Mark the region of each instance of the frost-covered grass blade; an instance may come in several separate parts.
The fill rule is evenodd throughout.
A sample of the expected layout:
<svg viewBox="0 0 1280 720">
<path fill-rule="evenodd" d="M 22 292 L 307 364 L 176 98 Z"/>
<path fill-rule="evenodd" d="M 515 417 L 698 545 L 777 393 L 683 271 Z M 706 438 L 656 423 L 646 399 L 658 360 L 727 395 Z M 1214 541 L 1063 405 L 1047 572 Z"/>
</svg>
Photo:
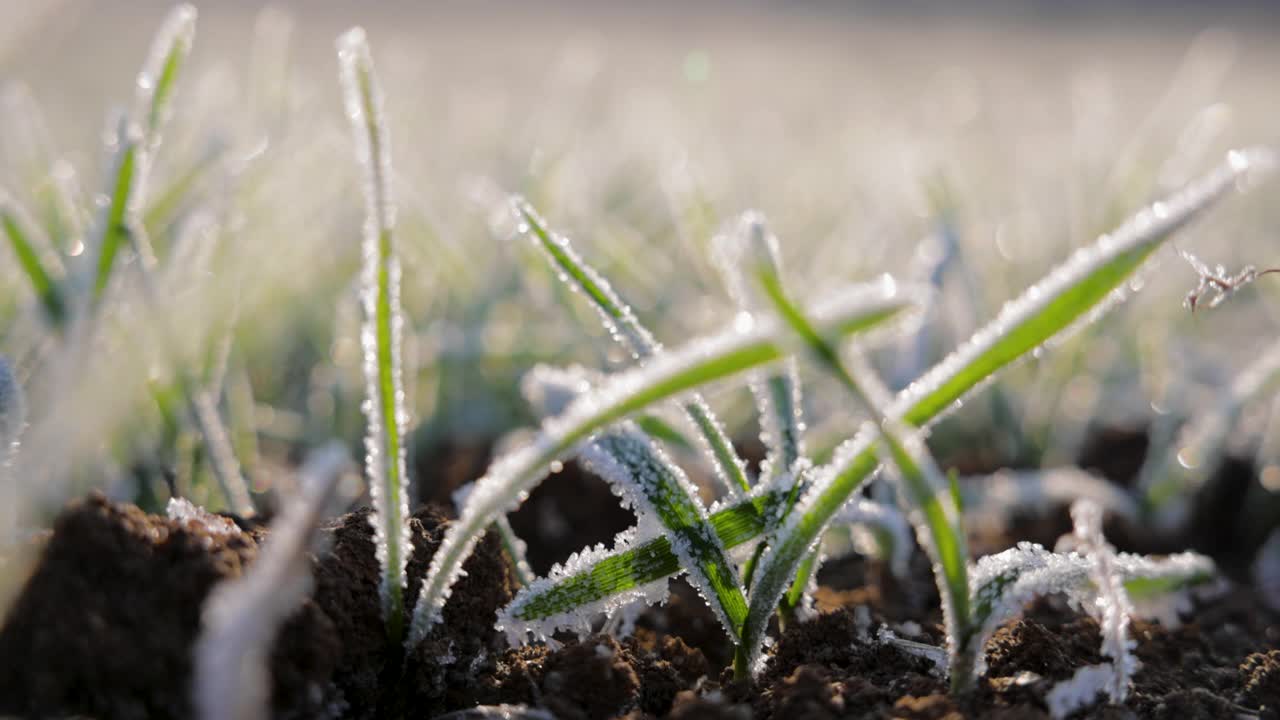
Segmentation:
<svg viewBox="0 0 1280 720">
<path fill-rule="evenodd" d="M 1005 309 L 995 321 L 978 332 L 968 343 L 925 375 L 923 379 L 897 395 L 890 407 L 891 414 L 919 427 L 926 426 L 1000 368 L 1018 358 L 1006 354 L 1014 347 L 1034 348 L 1075 324 L 1083 316 L 1095 317 L 1110 306 L 1106 301 L 1166 237 L 1203 211 L 1256 168 L 1271 165 L 1270 153 L 1255 150 L 1231 152 L 1225 165 L 1147 210 L 1077 255 Z M 549 599 L 561 590 L 583 602 L 594 602 L 680 571 L 679 564 L 664 537 L 635 542 L 615 555 L 599 557 L 542 594 Z M 800 502 L 801 507 L 822 502 L 839 507 L 880 465 L 872 434 L 863 432 L 837 449 L 831 462 L 818 472 L 821 489 L 810 490 Z M 765 513 L 775 512 L 777 498 L 765 493 L 761 497 L 712 513 L 712 521 L 726 547 L 734 547 L 766 531 Z M 1019 331 L 1018 345 L 1003 345 L 997 353 L 1000 328 L 1009 324 Z M 1080 284 L 1089 285 L 1089 293 L 1075 292 L 1070 296 L 1084 305 L 1068 312 L 1060 298 Z M 537 603 L 526 604 L 527 613 L 537 613 Z"/>
<path fill-rule="evenodd" d="M 787 331 L 776 323 L 761 323 L 746 333 L 733 330 L 655 357 L 648 365 L 618 374 L 598 388 L 579 398 L 561 415 L 544 423 L 540 433 L 530 444 L 493 462 L 458 521 L 450 528 L 432 563 L 415 611 L 410 641 L 420 640 L 437 617 L 462 564 L 478 540 L 482 530 L 500 514 L 517 505 L 525 494 L 546 474 L 550 463 L 563 457 L 595 431 L 659 401 L 666 400 L 706 384 L 781 359 L 785 353 L 783 345 Z M 814 311 L 822 330 L 842 336 L 870 330 L 908 314 L 920 304 L 916 292 L 883 283 L 857 287 Z"/>
<path fill-rule="evenodd" d="M 778 312 L 802 340 L 810 351 L 873 417 L 881 441 L 902 484 L 901 490 L 923 545 L 931 551 L 951 644 L 952 671 L 957 670 L 967 632 L 968 607 L 967 552 L 960 514 L 947 483 L 919 439 L 903 426 L 896 425 L 887 410 L 888 403 L 869 367 L 859 368 L 861 380 L 847 369 L 834 345 L 821 335 L 801 309 L 787 295 L 775 267 L 761 260 L 755 267 L 759 282 Z M 787 522 L 761 561 L 760 579 L 753 591 L 750 611 L 744 634 L 745 662 L 739 664 L 740 673 L 756 663 L 771 610 L 797 575 L 801 565 L 810 557 L 828 522 L 846 499 L 841 498 L 835 506 L 810 506 L 793 522 Z"/>
<path fill-rule="evenodd" d="M 560 279 L 584 294 L 597 310 L 605 327 L 612 337 L 642 363 L 664 350 L 653 334 L 639 321 L 630 305 L 622 299 L 603 276 L 579 256 L 567 237 L 554 234 L 528 203 L 518 198 L 512 201 L 514 209 L 521 221 L 519 231 L 529 235 L 542 249 L 558 270 Z M 682 403 L 685 411 L 702 438 L 718 477 L 729 492 L 749 492 L 744 461 L 738 455 L 722 426 L 704 399 L 699 394 L 693 394 Z"/>
<path fill-rule="evenodd" d="M 696 490 L 681 470 L 646 436 L 632 424 L 625 423 L 618 428 L 605 432 L 590 442 L 581 454 L 587 468 L 607 480 L 641 519 L 642 526 L 648 518 L 656 518 L 672 541 L 672 547 L 694 586 L 702 595 L 733 642 L 740 641 L 740 630 L 747 611 L 747 604 L 736 566 L 730 559 L 710 523 L 705 510 L 697 498 Z"/>
<path fill-rule="evenodd" d="M 364 30 L 356 27 L 338 39 L 340 74 L 347 113 L 352 124 L 356 156 L 362 170 L 366 211 L 363 246 L 362 304 L 365 317 L 361 332 L 366 390 L 366 471 L 375 508 L 372 518 L 381 569 L 380 594 L 389 637 L 395 642 L 403 637 L 405 569 L 411 549 L 407 523 L 409 495 L 404 446 L 404 431 L 409 419 L 405 406 L 401 361 L 402 314 L 399 295 L 401 270 L 394 240 L 395 208 L 392 192 L 389 139 L 382 115 L 383 101 Z"/>
</svg>

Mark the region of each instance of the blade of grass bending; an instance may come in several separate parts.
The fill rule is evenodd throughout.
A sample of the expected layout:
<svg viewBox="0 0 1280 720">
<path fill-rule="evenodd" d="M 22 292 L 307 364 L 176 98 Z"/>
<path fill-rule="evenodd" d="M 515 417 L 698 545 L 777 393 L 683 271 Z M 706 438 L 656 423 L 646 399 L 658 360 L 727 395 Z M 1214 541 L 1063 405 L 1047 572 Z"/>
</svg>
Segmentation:
<svg viewBox="0 0 1280 720">
<path fill-rule="evenodd" d="M 566 237 L 553 234 L 528 202 L 516 197 L 512 202 L 515 213 L 522 220 L 518 231 L 529 236 L 544 250 L 546 255 L 559 270 L 562 281 L 581 291 L 597 310 L 606 329 L 615 340 L 642 362 L 664 351 L 650 331 L 640 323 L 629 304 L 624 301 L 600 273 L 582 260 Z M 702 397 L 695 393 L 683 403 L 684 409 L 706 444 L 705 448 L 716 470 L 716 475 L 729 492 L 749 492 L 744 460 L 738 455 L 722 426 Z"/>
<path fill-rule="evenodd" d="M 943 604 L 953 670 L 964 670 L 956 665 L 967 633 L 968 606 L 967 551 L 960 514 L 948 485 L 923 444 L 912 432 L 896 423 L 888 413 L 888 403 L 876 385 L 865 386 L 846 367 L 834 345 L 819 333 L 803 311 L 787 297 L 777 272 L 764 263 L 757 266 L 759 282 L 777 310 L 825 368 L 836 377 L 873 418 L 881 442 L 901 480 L 902 497 L 909 501 L 912 519 L 922 543 L 930 552 Z M 757 664 L 769 616 L 797 575 L 801 565 L 810 560 L 821 531 L 811 538 L 801 528 L 810 517 L 807 513 L 797 524 L 788 521 L 761 562 L 760 578 L 754 590 L 743 640 L 744 655 L 735 664 L 735 672 L 741 674 Z M 865 381 L 873 379 L 873 370 L 860 367 L 859 374 Z"/>
<path fill-rule="evenodd" d="M 32 285 L 33 290 L 42 305 L 51 324 L 61 326 L 67 318 L 67 309 L 60 284 L 55 278 L 55 274 L 61 275 L 61 268 L 56 262 L 56 255 L 47 255 L 54 261 L 47 267 L 33 235 L 34 225 L 28 221 L 22 210 L 12 198 L 0 190 L 0 225 L 8 238 L 19 263 Z"/>
<path fill-rule="evenodd" d="M 997 627 L 1020 614 L 1023 607 L 1037 597 L 1061 592 L 1077 604 L 1091 602 L 1096 592 L 1090 577 L 1091 561 L 1075 553 L 1053 553 L 1036 544 L 1023 542 L 1014 548 L 981 558 L 974 567 L 971 600 L 975 650 L 981 650 Z M 1208 582 L 1215 577 L 1214 564 L 1208 557 L 1188 552 L 1157 559 L 1125 553 L 1116 555 L 1115 567 L 1125 590 L 1137 606 L 1140 615 L 1161 617 L 1165 622 L 1177 621 L 1176 607 L 1160 605 L 1171 595 Z M 978 651 L 975 666 L 981 666 L 982 656 Z"/>
<path fill-rule="evenodd" d="M 1229 152 L 1226 162 L 1200 180 L 1144 210 L 1116 230 L 1083 249 L 1003 309 L 996 319 L 976 333 L 969 341 L 901 393 L 889 408 L 889 417 L 915 427 L 924 427 L 999 369 L 1082 322 L 1092 321 L 1123 298 L 1123 284 L 1163 241 L 1243 179 L 1253 168 L 1273 166 L 1274 158 L 1268 151 Z M 863 432 L 837 451 L 835 459 L 811 486 L 798 506 L 805 510 L 789 534 L 789 542 L 809 548 L 825 528 L 828 521 L 879 464 L 871 434 Z M 966 650 L 975 654 L 981 650 L 971 645 Z"/>
<path fill-rule="evenodd" d="M 363 246 L 362 297 L 365 319 L 361 333 L 367 394 L 364 406 L 368 428 L 366 439 L 366 471 L 375 508 L 373 519 L 378 557 L 382 570 L 380 589 L 383 615 L 391 641 L 403 638 L 405 614 L 403 595 L 407 580 L 405 570 L 412 547 L 407 524 L 409 496 L 403 433 L 408 421 L 402 375 L 401 338 L 403 319 L 400 306 L 400 267 L 393 236 L 395 210 L 391 186 L 389 138 L 382 116 L 383 101 L 364 30 L 356 27 L 339 38 L 338 49 L 346 111 L 352 124 L 357 159 L 363 171 L 366 212 Z"/>
<path fill-rule="evenodd" d="M 563 414 L 545 422 L 538 436 L 528 445 L 495 461 L 481 480 L 458 521 L 450 527 L 432 562 L 415 610 L 409 642 L 420 641 L 435 622 L 466 557 L 471 553 L 483 529 L 500 514 L 518 505 L 524 495 L 546 475 L 550 463 L 563 457 L 593 432 L 657 402 L 688 392 L 708 383 L 782 358 L 784 351 L 780 341 L 787 331 L 774 323 L 764 323 L 745 333 L 732 330 L 655 357 L 648 365 L 615 375 L 603 386 L 579 398 Z M 901 316 L 919 305 L 916 292 L 882 284 L 857 288 L 816 312 L 826 330 L 841 336 L 872 329 Z"/>
<path fill-rule="evenodd" d="M 735 644 L 746 612 L 745 592 L 738 578 L 736 566 L 730 559 L 710 522 L 696 489 L 683 472 L 636 423 L 628 421 L 600 433 L 586 442 L 578 455 L 587 470 L 600 476 L 636 515 L 640 526 L 661 525 L 690 579 Z M 601 375 L 579 366 L 560 368 L 538 365 L 526 373 L 521 382 L 522 394 L 539 415 L 544 417 L 558 415 L 581 394 L 600 381 Z M 524 636 L 512 613 L 514 608 L 508 608 L 499 620 L 511 637 Z M 537 635 L 550 635 L 547 622 L 526 626 Z"/>
<path fill-rule="evenodd" d="M 1145 221 L 1126 226 L 1078 255 L 1042 281 L 1036 288 L 1052 288 L 1052 294 L 1038 289 L 1023 296 L 1035 309 L 1022 302 L 1008 306 L 998 319 L 974 335 L 967 344 L 925 374 L 920 382 L 928 378 L 929 386 L 916 383 L 897 395 L 889 412 L 912 426 L 927 427 L 956 402 L 1020 355 L 1008 356 L 1008 348 L 996 348 L 998 327 L 1006 320 L 1028 330 L 1017 339 L 1024 353 L 1068 328 L 1090 309 L 1111 307 L 1106 300 L 1169 235 L 1204 210 L 1255 167 L 1264 168 L 1272 162 L 1270 153 L 1258 150 L 1231 153 L 1225 166 L 1161 203 L 1162 210 L 1147 209 Z M 582 602 L 594 602 L 620 591 L 650 583 L 681 570 L 665 538 L 653 538 L 583 568 L 580 572 L 544 592 L 544 598 L 559 597 L 561 586 Z M 800 503 L 813 507 L 830 508 L 833 515 L 880 465 L 872 434 L 864 431 L 837 448 L 830 463 L 815 472 L 815 486 Z M 754 539 L 767 530 L 762 499 L 758 498 L 712 513 L 711 519 L 724 543 L 730 548 Z M 1079 300 L 1085 307 L 1071 314 L 1051 303 L 1079 284 L 1090 284 L 1090 291 Z M 761 496 L 779 502 L 775 496 L 766 493 Z M 813 528 L 816 537 L 824 522 Z"/>
<path fill-rule="evenodd" d="M 638 538 L 628 548 L 616 550 L 597 560 L 580 564 L 582 569 L 568 570 L 560 577 L 553 577 L 522 589 L 503 613 L 516 620 L 530 624 L 564 614 L 580 607 L 595 605 L 608 598 L 639 589 L 683 571 L 680 561 L 675 555 L 668 535 L 659 534 L 655 537 Z M 773 516 L 783 499 L 783 495 L 765 493 L 710 512 L 709 521 L 719 540 L 727 550 L 759 537 L 767 528 L 767 518 Z"/>
<path fill-rule="evenodd" d="M 656 518 L 662 524 L 683 567 L 688 571 L 690 579 L 735 645 L 740 639 L 740 630 L 747 611 L 745 593 L 737 575 L 736 565 L 731 561 L 710 523 L 705 509 L 697 497 L 696 490 L 682 471 L 645 435 L 633 423 L 625 423 L 617 429 L 605 432 L 591 441 L 581 455 L 588 469 L 606 479 L 640 518 Z"/>
</svg>

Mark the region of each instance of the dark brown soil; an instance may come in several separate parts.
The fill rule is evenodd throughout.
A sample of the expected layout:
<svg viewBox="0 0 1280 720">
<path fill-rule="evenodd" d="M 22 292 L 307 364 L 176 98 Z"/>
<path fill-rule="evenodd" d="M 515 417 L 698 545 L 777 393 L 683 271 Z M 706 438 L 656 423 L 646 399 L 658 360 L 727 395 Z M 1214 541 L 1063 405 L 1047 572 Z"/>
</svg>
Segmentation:
<svg viewBox="0 0 1280 720">
<path fill-rule="evenodd" d="M 329 548 L 314 561 L 315 590 L 278 637 L 270 662 L 275 717 L 429 718 L 478 706 L 500 707 L 513 718 L 523 709 L 546 711 L 563 720 L 603 718 L 909 718 L 1047 718 L 1045 694 L 1083 665 L 1100 662 L 1098 625 L 1057 598 L 1039 600 L 1019 620 L 999 629 L 987 647 L 988 673 L 968 695 L 952 696 L 929 662 L 872 639 L 882 624 L 908 639 L 939 645 L 943 635 L 937 594 L 925 556 L 917 553 L 907 578 L 894 578 L 878 562 L 852 557 L 824 565 L 815 601 L 818 617 L 785 628 L 755 683 L 734 682 L 726 669 L 732 650 L 709 610 L 683 581 L 675 581 L 667 604 L 642 614 L 631 637 L 562 638 L 559 645 L 509 648 L 493 628 L 495 610 L 512 598 L 512 574 L 495 537 L 486 537 L 468 563 L 439 626 L 408 656 L 385 636 L 378 600 L 378 574 L 367 508 L 335 519 L 325 528 Z M 44 545 L 39 562 L 0 630 L 0 713 L 31 717 L 79 714 L 104 718 L 190 718 L 191 648 L 200 628 L 200 606 L 213 584 L 243 572 L 255 559 L 265 528 L 247 524 L 217 533 L 198 523 L 183 525 L 93 495 L 65 510 Z M 1280 718 L 1280 617 L 1266 609 L 1246 584 L 1236 584 L 1215 599 L 1202 600 L 1179 629 L 1135 620 L 1132 632 L 1141 666 L 1125 707 L 1094 706 L 1076 718 Z M 534 565 L 540 571 L 584 545 L 608 539 L 632 521 L 602 482 L 569 465 L 537 490 L 512 522 L 534 550 Z M 426 507 L 413 515 L 407 603 L 411 605 L 448 521 L 442 512 Z M 985 553 L 1027 538 L 1049 545 L 1068 528 L 1064 510 L 1029 517 L 1004 536 L 974 537 Z M 1108 532 L 1123 549 L 1152 550 L 1178 539 L 1149 539 L 1139 528 L 1108 525 Z M 1098 466 L 1123 483 L 1133 464 L 1091 448 Z M 1225 548 L 1231 537 L 1200 534 L 1193 540 L 1204 549 Z M 1126 436 L 1108 442 L 1131 455 L 1136 441 Z M 1239 501 L 1230 476 L 1219 491 Z M 1236 569 L 1248 563 L 1223 556 L 1221 564 Z"/>
</svg>

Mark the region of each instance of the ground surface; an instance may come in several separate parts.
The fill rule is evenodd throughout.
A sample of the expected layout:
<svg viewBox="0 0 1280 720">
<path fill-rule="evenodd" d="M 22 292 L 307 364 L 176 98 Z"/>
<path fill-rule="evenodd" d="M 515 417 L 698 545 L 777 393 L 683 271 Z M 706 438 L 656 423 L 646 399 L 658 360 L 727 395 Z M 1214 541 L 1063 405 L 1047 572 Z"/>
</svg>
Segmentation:
<svg viewBox="0 0 1280 720">
<path fill-rule="evenodd" d="M 377 593 L 377 568 L 366 509 L 333 519 L 325 529 L 330 549 L 315 560 L 316 590 L 285 627 L 271 657 L 273 704 L 276 717 L 430 717 L 479 705 L 542 707 L 560 718 L 628 718 L 1046 717 L 1044 693 L 1083 665 L 1100 662 L 1097 624 L 1053 597 L 1034 604 L 1023 618 L 1000 629 L 987 647 L 988 673 L 972 694 L 952 698 L 927 661 L 870 640 L 881 623 L 910 639 L 939 645 L 941 634 L 937 597 L 923 556 L 917 555 L 909 576 L 897 580 L 876 562 L 853 558 L 831 563 L 822 572 L 815 620 L 786 628 L 756 684 L 734 683 L 725 669 L 730 651 L 709 611 L 683 582 L 675 582 L 669 603 L 644 613 L 631 637 L 566 638 L 562 647 L 509 648 L 492 627 L 494 610 L 510 600 L 515 586 L 495 538 L 482 542 L 446 610 L 446 622 L 410 658 L 385 650 Z M 218 580 L 238 575 L 253 562 L 266 529 L 244 523 L 215 532 L 196 522 L 176 522 L 92 495 L 67 508 L 43 543 L 40 561 L 0 632 L 0 714 L 47 716 L 82 714 L 105 718 L 190 717 L 191 647 L 198 633 L 201 601 Z M 1126 707 L 1095 707 L 1080 716 L 1107 718 L 1280 718 L 1280 617 L 1264 609 L 1248 586 L 1236 584 L 1200 604 L 1179 629 L 1136 620 L 1133 633 L 1141 665 Z M 564 516 L 567 507 L 613 507 L 607 487 L 569 466 L 545 485 L 514 519 L 534 548 L 576 547 L 605 538 L 631 521 L 625 512 Z M 415 551 L 410 566 L 410 603 L 447 521 L 445 513 L 426 506 L 412 518 Z M 1063 524 L 1052 517 L 1015 526 L 1016 537 L 1052 544 Z M 532 557 L 541 572 L 556 556 L 543 550 Z M 994 550 L 1002 541 L 987 536 L 980 541 Z M 1136 531 L 1118 526 L 1117 538 Z"/>
</svg>

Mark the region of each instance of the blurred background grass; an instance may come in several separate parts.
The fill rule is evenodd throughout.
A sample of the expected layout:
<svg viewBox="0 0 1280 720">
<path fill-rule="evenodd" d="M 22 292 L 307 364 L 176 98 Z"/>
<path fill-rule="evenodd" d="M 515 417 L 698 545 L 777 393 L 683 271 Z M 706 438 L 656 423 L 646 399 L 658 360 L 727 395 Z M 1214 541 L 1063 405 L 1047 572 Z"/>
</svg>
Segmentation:
<svg viewBox="0 0 1280 720">
<path fill-rule="evenodd" d="M 192 277 L 174 270 L 163 310 L 184 333 L 183 350 L 161 353 L 135 298 L 118 291 L 106 330 L 75 379 L 50 371 L 65 349 L 48 328 L 8 248 L 0 253 L 0 352 L 14 360 L 32 401 L 19 487 L 25 526 L 36 527 L 69 496 L 94 486 L 156 508 L 172 488 L 217 507 L 221 501 L 182 414 L 155 402 L 176 364 L 216 349 L 224 324 L 235 323 L 222 409 L 255 490 L 268 493 L 305 450 L 336 436 L 357 449 L 362 430 L 356 275 L 362 206 L 337 83 L 333 38 L 352 23 L 368 28 L 385 87 L 400 208 L 414 476 L 420 496 L 431 496 L 445 447 L 482 446 L 530 420 L 516 393 L 518 376 L 539 360 L 621 367 L 627 359 L 607 352 L 591 310 L 558 286 L 533 249 L 510 241 L 494 210 L 504 191 L 522 191 L 606 273 L 669 346 L 722 326 L 733 312 L 709 262 L 708 241 L 724 221 L 753 206 L 765 212 L 782 241 L 789 271 L 807 298 L 880 273 L 939 280 L 944 297 L 924 334 L 877 358 L 888 379 L 904 385 L 1049 268 L 1142 205 L 1207 168 L 1232 146 L 1280 142 L 1280 15 L 1272 4 L 1059 3 L 648 3 L 358 3 L 309 1 L 262 8 L 247 2 L 207 3 L 151 182 L 147 224 L 161 257 L 202 232 L 218 243 L 210 265 Z M 1143 429 L 1162 413 L 1184 416 L 1208 405 L 1280 327 L 1280 283 L 1261 281 L 1219 309 L 1190 314 L 1181 303 L 1197 276 L 1170 249 L 1134 300 L 1069 343 L 1013 370 L 938 428 L 931 443 L 944 461 L 970 468 L 1074 462 L 1088 437 L 1104 426 Z M 0 183 L 42 221 L 69 268 L 82 260 L 74 233 L 61 232 L 49 188 L 73 176 L 88 199 L 104 187 L 103 131 L 109 107 L 124 107 L 165 3 L 0 0 Z M 1280 265 L 1280 208 L 1265 189 L 1230 202 L 1175 242 L 1212 263 Z M 829 447 L 857 423 L 819 373 L 807 373 L 815 445 Z M 743 439 L 755 434 L 748 393 L 733 386 L 711 396 Z M 1268 402 L 1241 422 L 1236 450 L 1249 454 L 1278 413 Z"/>
</svg>

